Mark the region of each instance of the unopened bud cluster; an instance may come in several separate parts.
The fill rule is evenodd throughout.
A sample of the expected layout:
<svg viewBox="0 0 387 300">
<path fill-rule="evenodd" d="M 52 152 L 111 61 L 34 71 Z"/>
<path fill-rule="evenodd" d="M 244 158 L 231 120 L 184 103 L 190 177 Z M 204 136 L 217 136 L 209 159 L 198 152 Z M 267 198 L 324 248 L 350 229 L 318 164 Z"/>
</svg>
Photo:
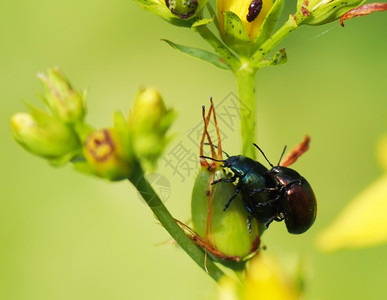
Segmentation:
<svg viewBox="0 0 387 300">
<path fill-rule="evenodd" d="M 140 164 L 147 168 L 153 168 L 169 140 L 166 134 L 175 117 L 174 112 L 167 109 L 159 93 L 154 89 L 142 89 L 137 95 L 134 106 L 127 118 L 120 111 L 114 114 L 114 127 L 102 129 L 94 129 L 85 122 L 86 109 L 85 104 L 85 93 L 73 89 L 70 83 L 56 67 L 48 70 L 46 74 L 41 73 L 37 76 L 42 82 L 44 92 L 41 97 L 49 112 L 43 111 L 29 104 L 29 113 L 17 113 L 11 117 L 12 134 L 17 142 L 30 152 L 47 160 L 51 163 L 57 165 L 72 162 L 75 168 L 81 171 L 111 180 L 118 180 L 127 178 L 137 171 Z"/>
</svg>

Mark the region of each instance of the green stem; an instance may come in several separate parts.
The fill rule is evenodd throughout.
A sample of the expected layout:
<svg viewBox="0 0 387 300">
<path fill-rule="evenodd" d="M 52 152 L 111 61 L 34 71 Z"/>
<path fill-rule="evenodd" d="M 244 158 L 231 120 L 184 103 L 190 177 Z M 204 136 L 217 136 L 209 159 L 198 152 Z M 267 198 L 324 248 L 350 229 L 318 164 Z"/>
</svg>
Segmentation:
<svg viewBox="0 0 387 300">
<path fill-rule="evenodd" d="M 298 27 L 297 23 L 295 20 L 293 15 L 291 15 L 286 23 L 281 27 L 263 43 L 259 49 L 251 56 L 249 64 L 254 68 L 258 68 L 259 65 L 262 59 L 277 45 L 289 34 L 293 31 Z"/>
<path fill-rule="evenodd" d="M 236 77 L 237 81 L 238 91 L 240 101 L 239 105 L 240 109 L 241 125 L 242 149 L 242 155 L 255 159 L 256 151 L 252 144 L 257 142 L 256 119 L 256 110 L 255 87 L 255 75 L 257 70 L 249 67 L 247 63 L 234 73 Z"/>
<path fill-rule="evenodd" d="M 129 179 L 134 185 L 140 193 L 159 221 L 181 248 L 204 270 L 208 271 L 208 274 L 217 282 L 224 274 L 215 264 L 210 257 L 205 258 L 204 252 L 197 246 L 196 246 L 180 227 L 164 205 L 149 183 L 146 179 L 140 167 L 139 170 L 135 175 L 130 177 Z"/>
</svg>

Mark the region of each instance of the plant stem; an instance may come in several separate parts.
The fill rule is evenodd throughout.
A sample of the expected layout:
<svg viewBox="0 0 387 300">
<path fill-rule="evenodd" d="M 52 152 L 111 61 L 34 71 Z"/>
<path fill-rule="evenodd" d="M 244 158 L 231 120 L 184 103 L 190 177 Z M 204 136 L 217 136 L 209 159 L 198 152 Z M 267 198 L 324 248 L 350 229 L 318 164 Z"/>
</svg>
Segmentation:
<svg viewBox="0 0 387 300">
<path fill-rule="evenodd" d="M 257 143 L 256 116 L 255 86 L 255 78 L 256 70 L 249 67 L 247 63 L 238 70 L 234 73 L 236 77 L 237 81 L 238 93 L 240 101 L 239 105 L 241 122 L 242 151 L 242 155 L 255 159 L 256 152 L 254 146 L 253 148 L 253 143 Z"/>
<path fill-rule="evenodd" d="M 259 68 L 262 59 L 281 41 L 291 32 L 297 28 L 297 24 L 293 16 L 290 16 L 287 22 L 268 39 L 260 47 L 250 58 L 246 58 L 244 64 L 242 59 L 240 68 L 234 71 L 237 81 L 238 91 L 240 102 L 241 129 L 242 143 L 242 154 L 255 160 L 256 151 L 252 144 L 257 143 L 256 116 L 255 81 L 255 75 Z"/>
<path fill-rule="evenodd" d="M 135 175 L 130 177 L 129 179 L 140 193 L 159 221 L 181 248 L 204 270 L 217 282 L 224 274 L 215 264 L 210 257 L 205 258 L 205 253 L 197 246 L 196 246 L 180 227 L 164 205 L 149 183 L 144 176 L 143 172 L 139 167 L 139 171 Z M 205 260 L 206 258 L 206 267 L 205 264 Z"/>
<path fill-rule="evenodd" d="M 253 67 L 257 68 L 263 58 L 281 41 L 289 34 L 297 28 L 298 26 L 293 16 L 294 15 L 291 15 L 286 23 L 281 27 L 263 43 L 259 49 L 251 56 L 249 64 Z"/>
</svg>

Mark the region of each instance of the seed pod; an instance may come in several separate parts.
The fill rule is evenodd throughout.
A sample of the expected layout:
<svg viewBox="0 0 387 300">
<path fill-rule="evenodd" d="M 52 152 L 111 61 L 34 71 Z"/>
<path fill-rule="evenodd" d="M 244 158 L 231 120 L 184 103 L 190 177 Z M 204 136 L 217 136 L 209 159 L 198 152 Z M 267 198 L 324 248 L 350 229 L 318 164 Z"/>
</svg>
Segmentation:
<svg viewBox="0 0 387 300">
<path fill-rule="evenodd" d="M 226 211 L 224 211 L 225 204 L 230 197 L 235 194 L 235 187 L 232 183 L 220 182 L 215 185 L 211 184 L 213 181 L 226 176 L 220 163 L 212 161 L 208 162 L 203 158 L 201 158 L 201 165 L 193 187 L 191 207 L 192 217 L 192 222 L 195 230 L 208 244 L 205 248 L 215 255 L 225 259 L 229 259 L 237 261 L 255 251 L 259 244 L 259 232 L 256 220 L 251 220 L 251 232 L 249 232 L 248 223 L 248 213 L 243 206 L 242 201 L 239 196 L 233 201 Z M 201 156 L 203 152 L 204 139 L 206 135 L 212 151 L 212 157 L 216 159 L 221 159 L 222 153 L 220 139 L 220 134 L 218 133 L 218 154 L 216 154 L 210 137 L 207 130 L 212 111 L 214 116 L 215 126 L 218 132 L 216 117 L 213 105 L 212 105 L 205 121 L 205 126 L 201 143 Z M 208 249 L 216 249 L 215 253 L 212 252 Z"/>
<path fill-rule="evenodd" d="M 221 167 L 217 165 L 214 170 L 209 171 L 207 167 L 201 167 L 196 178 L 192 194 L 191 210 L 192 212 L 192 220 L 195 231 L 202 237 L 206 239 L 208 243 L 225 255 L 231 257 L 243 257 L 256 250 L 258 245 L 254 244 L 259 236 L 257 222 L 252 219 L 252 230 L 250 234 L 247 221 L 248 215 L 239 196 L 233 201 L 227 211 L 223 211 L 225 203 L 236 192 L 233 184 L 221 182 L 216 185 L 211 185 L 211 181 L 225 176 Z"/>
</svg>

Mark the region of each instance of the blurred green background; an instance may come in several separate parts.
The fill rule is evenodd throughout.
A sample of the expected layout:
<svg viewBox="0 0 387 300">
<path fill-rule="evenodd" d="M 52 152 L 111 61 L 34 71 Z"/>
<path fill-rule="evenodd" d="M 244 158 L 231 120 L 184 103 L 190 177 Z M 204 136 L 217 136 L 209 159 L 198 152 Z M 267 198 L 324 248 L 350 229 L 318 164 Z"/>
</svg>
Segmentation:
<svg viewBox="0 0 387 300">
<path fill-rule="evenodd" d="M 174 127 L 177 134 L 168 151 L 187 138 L 187 132 L 201 121 L 201 105 L 206 104 L 210 95 L 218 102 L 235 89 L 234 79 L 231 74 L 178 53 L 159 40 L 164 38 L 196 47 L 208 47 L 190 30 L 176 28 L 140 9 L 130 0 L 96 1 L 23 0 L 19 1 L 2 1 L 0 15 L 0 82 L 2 151 L 0 197 L 0 299 L 211 299 L 215 292 L 215 283 L 180 250 L 168 244 L 157 245 L 170 239 L 127 182 L 111 183 L 74 172 L 70 167 L 56 169 L 25 151 L 11 139 L 9 118 L 13 113 L 26 110 L 22 100 L 39 101 L 36 93 L 41 87 L 34 74 L 51 66 L 59 66 L 77 88 L 89 88 L 88 105 L 89 111 L 88 120 L 97 126 L 110 126 L 114 110 L 128 111 L 138 87 L 148 85 L 159 87 L 167 104 L 179 110 L 179 117 Z M 360 250 L 346 250 L 329 255 L 319 252 L 314 245 L 317 234 L 330 223 L 353 197 L 383 173 L 375 158 L 375 142 L 387 130 L 387 14 L 377 14 L 348 21 L 343 29 L 337 22 L 319 27 L 304 27 L 294 33 L 281 45 L 286 47 L 289 59 L 287 65 L 264 69 L 257 75 L 258 107 L 258 142 L 270 158 L 276 160 L 285 144 L 291 147 L 301 141 L 306 132 L 312 136 L 311 149 L 294 166 L 312 184 L 318 199 L 319 210 L 315 225 L 306 233 L 300 236 L 288 235 L 284 224 L 273 224 L 262 240 L 270 252 L 276 255 L 286 269 L 291 269 L 297 257 L 302 257 L 306 265 L 306 299 L 379 299 L 387 294 L 386 275 L 386 245 Z M 183 182 L 161 161 L 159 172 L 169 179 L 171 194 L 166 204 L 175 217 L 187 221 L 190 217 L 190 191 L 194 180 L 193 173 Z M 224 149 L 233 155 L 239 152 L 239 135 L 237 131 L 224 142 Z M 285 15 L 294 11 L 295 0 L 285 8 Z M 188 144 L 192 151 L 198 151 L 194 144 Z"/>
</svg>

